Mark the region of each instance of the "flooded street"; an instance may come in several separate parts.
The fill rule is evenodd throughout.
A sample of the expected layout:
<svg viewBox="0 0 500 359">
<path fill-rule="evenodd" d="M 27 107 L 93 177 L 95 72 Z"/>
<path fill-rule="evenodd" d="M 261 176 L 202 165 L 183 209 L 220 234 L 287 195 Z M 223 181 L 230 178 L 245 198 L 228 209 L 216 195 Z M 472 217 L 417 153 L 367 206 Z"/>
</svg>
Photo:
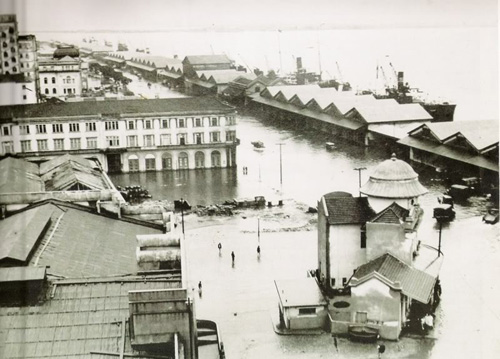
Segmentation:
<svg viewBox="0 0 500 359">
<path fill-rule="evenodd" d="M 339 143 L 334 151 L 327 151 L 324 145 L 329 139 L 313 133 L 300 133 L 268 125 L 252 117 L 241 116 L 237 133 L 242 142 L 238 149 L 238 168 L 229 169 L 197 170 L 173 172 L 157 172 L 111 175 L 112 180 L 118 185 L 139 184 L 146 187 L 156 199 L 174 200 L 183 197 L 193 205 L 219 203 L 232 198 L 263 195 L 267 198 L 282 197 L 285 201 L 285 207 L 252 211 L 232 217 L 200 218 L 193 214 L 186 216 L 186 238 L 189 268 L 188 275 L 191 288 L 195 288 L 199 280 L 203 282 L 203 296 L 197 298 L 197 318 L 216 320 L 220 327 L 228 356 L 235 358 L 319 358 L 336 357 L 343 358 L 377 358 L 375 344 L 362 345 L 339 339 L 339 352 L 335 351 L 331 337 L 327 333 L 317 336 L 280 336 L 272 330 L 278 314 L 275 279 L 304 277 L 307 270 L 317 267 L 317 234 L 314 223 L 316 215 L 305 214 L 304 208 L 315 205 L 320 196 L 331 191 L 342 190 L 358 194 L 358 172 L 353 168 L 366 167 L 362 174 L 362 184 L 377 164 L 390 156 L 385 151 Z M 388 342 L 384 358 L 457 358 L 492 357 L 500 351 L 500 311 L 495 301 L 500 295 L 495 279 L 500 273 L 500 244 L 498 224 L 493 226 L 482 223 L 481 218 L 489 202 L 483 197 L 474 197 L 465 203 L 456 206 L 457 219 L 442 228 L 442 248 L 445 258 L 440 275 L 443 291 L 442 301 L 436 313 L 435 330 L 426 338 L 403 338 L 398 342 Z M 425 214 L 419 230 L 419 239 L 434 247 L 438 246 L 439 229 L 431 213 L 437 197 L 444 190 L 444 184 L 429 174 L 421 174 L 420 180 L 430 191 L 420 199 Z M 262 257 L 257 259 L 257 217 L 260 217 Z M 262 141 L 266 148 L 256 152 L 251 141 Z M 288 227 L 301 227 L 308 222 L 311 226 L 290 232 Z M 235 267 L 231 266 L 230 251 L 236 254 Z M 281 142 L 282 173 L 280 185 L 280 147 Z M 222 255 L 217 250 L 218 241 L 223 245 Z M 292 225 L 288 216 L 290 212 L 302 214 L 292 216 Z M 243 167 L 248 167 L 248 175 L 243 174 Z"/>
</svg>

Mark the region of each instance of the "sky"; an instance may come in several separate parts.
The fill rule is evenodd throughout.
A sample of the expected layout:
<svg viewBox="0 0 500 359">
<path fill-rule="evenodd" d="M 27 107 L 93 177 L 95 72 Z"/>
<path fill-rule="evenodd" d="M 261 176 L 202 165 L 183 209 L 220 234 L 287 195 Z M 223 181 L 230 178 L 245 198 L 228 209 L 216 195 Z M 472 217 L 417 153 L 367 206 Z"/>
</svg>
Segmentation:
<svg viewBox="0 0 500 359">
<path fill-rule="evenodd" d="M 498 19 L 498 0 L 492 0 L 296 0 L 105 0 L 0 0 L 0 13 L 16 13 L 18 18 L 20 32 L 95 31 L 159 31 L 185 29 L 237 30 L 312 28 L 429 27 L 497 27 Z"/>
</svg>

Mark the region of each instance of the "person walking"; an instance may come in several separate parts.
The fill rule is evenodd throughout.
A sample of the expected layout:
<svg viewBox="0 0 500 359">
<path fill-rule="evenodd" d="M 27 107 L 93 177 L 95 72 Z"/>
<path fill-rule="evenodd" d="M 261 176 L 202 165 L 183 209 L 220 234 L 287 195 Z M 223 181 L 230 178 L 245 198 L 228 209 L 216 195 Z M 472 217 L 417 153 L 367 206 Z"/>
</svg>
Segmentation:
<svg viewBox="0 0 500 359">
<path fill-rule="evenodd" d="M 257 248 L 257 254 L 259 258 L 261 253 L 260 245 L 258 245 Z"/>
<path fill-rule="evenodd" d="M 219 255 L 221 255 L 222 244 L 219 242 L 218 245 Z"/>
<path fill-rule="evenodd" d="M 232 261 L 233 265 L 234 264 L 235 258 L 235 254 L 233 250 L 231 253 Z"/>
</svg>

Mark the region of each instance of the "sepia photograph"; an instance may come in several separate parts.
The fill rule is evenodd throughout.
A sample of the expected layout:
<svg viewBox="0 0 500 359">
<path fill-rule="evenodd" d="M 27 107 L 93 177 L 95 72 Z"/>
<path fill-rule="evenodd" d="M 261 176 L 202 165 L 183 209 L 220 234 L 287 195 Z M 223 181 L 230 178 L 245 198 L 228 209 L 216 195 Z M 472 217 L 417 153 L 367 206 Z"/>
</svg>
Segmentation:
<svg viewBox="0 0 500 359">
<path fill-rule="evenodd" d="M 499 4 L 497 0 L 250 0 L 0 0 L 0 358 L 163 359 L 335 359 L 487 359 L 500 357 L 500 311 L 499 150 Z"/>
</svg>

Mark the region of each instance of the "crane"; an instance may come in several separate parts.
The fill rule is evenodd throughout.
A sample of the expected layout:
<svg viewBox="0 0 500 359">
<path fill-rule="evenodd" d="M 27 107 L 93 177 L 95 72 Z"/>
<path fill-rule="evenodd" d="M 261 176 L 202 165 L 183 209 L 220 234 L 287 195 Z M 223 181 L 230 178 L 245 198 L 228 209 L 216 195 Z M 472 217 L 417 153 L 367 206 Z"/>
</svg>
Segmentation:
<svg viewBox="0 0 500 359">
<path fill-rule="evenodd" d="M 251 73 L 254 71 L 249 67 L 247 63 L 240 53 L 238 53 L 239 56 L 242 61 L 248 69 L 250 72 Z"/>
</svg>

